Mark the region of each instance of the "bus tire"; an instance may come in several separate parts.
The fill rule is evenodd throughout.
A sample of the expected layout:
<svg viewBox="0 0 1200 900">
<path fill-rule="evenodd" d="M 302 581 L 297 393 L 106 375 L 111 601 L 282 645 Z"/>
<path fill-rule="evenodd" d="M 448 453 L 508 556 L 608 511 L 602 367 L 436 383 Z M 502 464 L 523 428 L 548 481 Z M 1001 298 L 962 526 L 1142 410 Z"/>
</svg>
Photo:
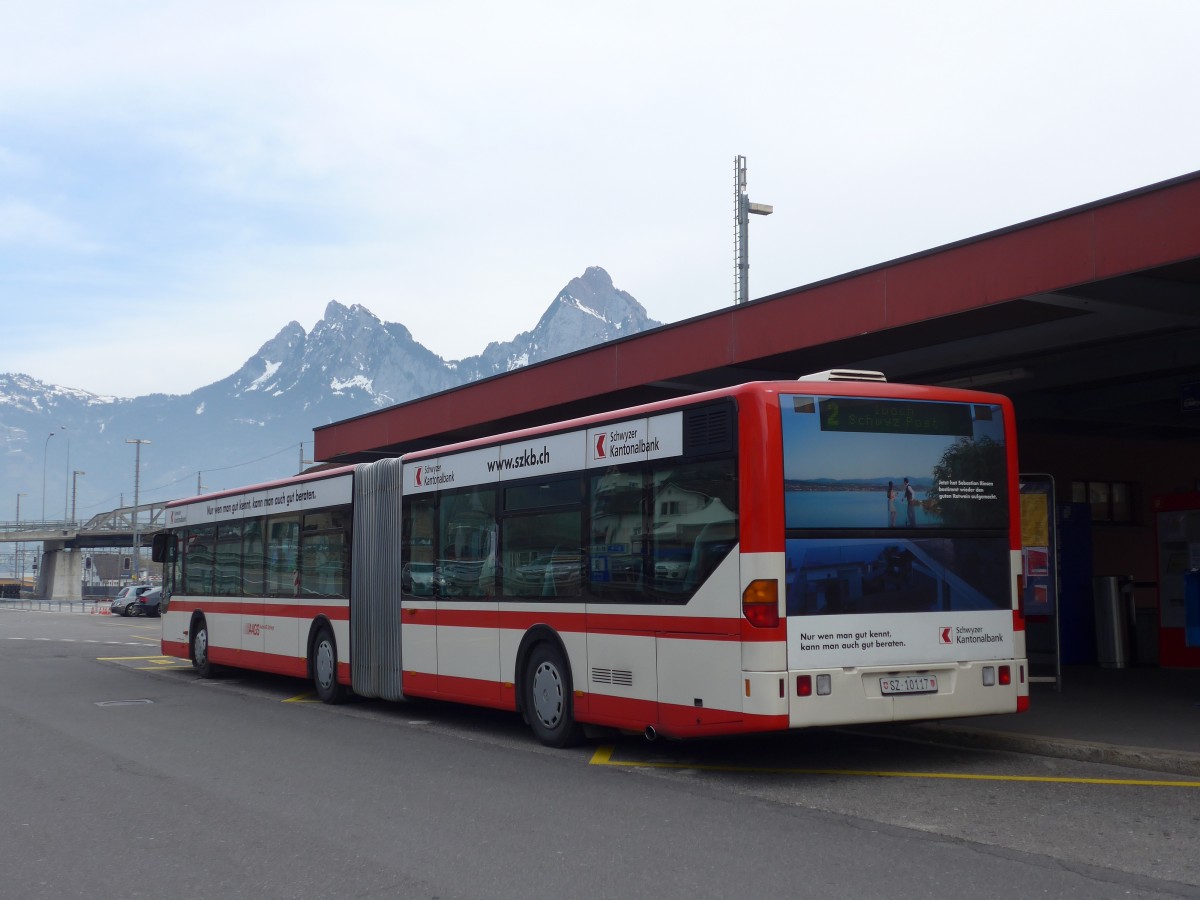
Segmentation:
<svg viewBox="0 0 1200 900">
<path fill-rule="evenodd" d="M 190 651 L 193 669 L 200 678 L 210 678 L 213 673 L 213 667 L 209 654 L 209 641 L 206 620 L 202 617 L 198 617 L 193 623 L 191 630 Z"/>
<path fill-rule="evenodd" d="M 336 644 L 332 633 L 328 626 L 322 625 L 318 630 L 312 644 L 312 652 L 311 669 L 314 687 L 319 698 L 325 703 L 336 704 L 343 702 L 346 696 L 346 690 L 337 680 L 338 661 Z"/>
<path fill-rule="evenodd" d="M 559 648 L 549 641 L 541 641 L 530 650 L 523 681 L 524 696 L 523 711 L 534 734 L 541 743 L 551 747 L 562 748 L 576 744 L 582 738 L 582 729 L 573 719 L 573 695 L 570 670 Z"/>
</svg>

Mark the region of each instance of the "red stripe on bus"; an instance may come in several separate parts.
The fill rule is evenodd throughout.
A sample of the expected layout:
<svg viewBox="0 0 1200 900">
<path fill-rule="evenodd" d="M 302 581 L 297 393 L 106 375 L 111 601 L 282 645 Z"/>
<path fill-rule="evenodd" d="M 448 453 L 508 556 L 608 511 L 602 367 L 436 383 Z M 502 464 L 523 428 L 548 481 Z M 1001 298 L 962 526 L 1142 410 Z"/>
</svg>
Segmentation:
<svg viewBox="0 0 1200 900">
<path fill-rule="evenodd" d="M 213 664 L 253 670 L 305 679 L 309 677 L 307 659 L 297 657 L 236 648 L 224 648 L 209 645 L 209 658 Z M 189 659 L 189 644 L 182 642 L 164 641 L 162 643 L 162 651 L 164 655 L 185 659 Z M 351 685 L 350 662 L 339 660 L 337 667 L 337 679 L 340 684 Z"/>
<path fill-rule="evenodd" d="M 350 617 L 348 600 L 330 601 L 338 605 L 313 605 L 293 603 L 283 604 L 267 603 L 261 598 L 231 598 L 217 599 L 182 597 L 171 597 L 170 612 L 192 612 L 197 611 L 214 614 L 239 615 L 250 615 L 260 617 L 292 618 L 310 621 L 319 616 L 338 621 L 348 621 Z"/>
<path fill-rule="evenodd" d="M 514 689 L 510 684 L 507 689 L 499 682 L 453 676 L 438 675 L 436 679 L 436 696 L 440 699 L 512 711 L 516 711 L 516 702 Z"/>
<path fill-rule="evenodd" d="M 662 736 L 681 738 L 711 736 L 761 731 L 786 730 L 790 727 L 787 715 L 762 715 L 748 714 L 738 710 L 726 710 L 665 703 L 593 693 L 587 696 L 587 710 L 584 714 L 578 705 L 576 719 L 586 723 L 639 731 L 652 724 Z"/>
<path fill-rule="evenodd" d="M 627 614 L 623 613 L 542 611 L 514 610 L 476 610 L 442 606 L 435 610 L 423 608 L 405 608 L 404 621 L 450 627 L 515 630 L 523 632 L 536 625 L 545 624 L 562 633 L 600 633 L 612 635 L 653 635 L 681 639 L 752 642 L 757 643 L 783 641 L 786 637 L 786 627 L 782 621 L 778 628 L 756 628 L 743 618 L 700 617 Z"/>
<path fill-rule="evenodd" d="M 418 672 L 406 669 L 402 674 L 402 691 L 407 696 L 427 697 L 434 698 L 438 697 L 437 686 L 437 674 Z"/>
<path fill-rule="evenodd" d="M 640 731 L 650 724 L 662 735 L 673 737 L 696 737 L 789 729 L 788 715 L 755 715 L 736 710 L 698 707 L 587 692 L 574 696 L 575 720 L 584 723 Z M 406 671 L 403 676 L 404 694 L 472 704 L 511 711 L 516 710 L 516 698 L 512 685 L 480 679 L 444 676 Z"/>
</svg>

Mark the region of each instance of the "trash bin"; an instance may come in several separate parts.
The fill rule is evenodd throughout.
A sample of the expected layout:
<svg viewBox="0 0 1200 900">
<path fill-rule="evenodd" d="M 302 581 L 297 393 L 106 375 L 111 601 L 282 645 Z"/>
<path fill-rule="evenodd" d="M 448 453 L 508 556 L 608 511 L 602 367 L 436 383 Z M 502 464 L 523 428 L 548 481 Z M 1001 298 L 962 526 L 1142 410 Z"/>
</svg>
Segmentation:
<svg viewBox="0 0 1200 900">
<path fill-rule="evenodd" d="M 1095 624 L 1097 647 L 1097 662 L 1101 667 L 1114 668 L 1125 668 L 1130 663 L 1131 636 L 1133 612 L 1132 578 L 1127 576 L 1096 576 L 1094 580 Z"/>
</svg>

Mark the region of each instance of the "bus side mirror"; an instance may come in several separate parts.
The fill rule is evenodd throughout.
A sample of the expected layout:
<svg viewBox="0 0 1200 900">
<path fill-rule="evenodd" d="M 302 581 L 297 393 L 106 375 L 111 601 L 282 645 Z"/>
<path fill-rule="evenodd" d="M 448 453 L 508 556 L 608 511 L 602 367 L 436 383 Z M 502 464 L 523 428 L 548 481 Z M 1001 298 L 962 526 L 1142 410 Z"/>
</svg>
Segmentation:
<svg viewBox="0 0 1200 900">
<path fill-rule="evenodd" d="M 157 563 L 170 563 L 176 561 L 177 543 L 174 534 L 169 532 L 161 532 L 154 535 L 152 546 L 152 560 Z"/>
</svg>

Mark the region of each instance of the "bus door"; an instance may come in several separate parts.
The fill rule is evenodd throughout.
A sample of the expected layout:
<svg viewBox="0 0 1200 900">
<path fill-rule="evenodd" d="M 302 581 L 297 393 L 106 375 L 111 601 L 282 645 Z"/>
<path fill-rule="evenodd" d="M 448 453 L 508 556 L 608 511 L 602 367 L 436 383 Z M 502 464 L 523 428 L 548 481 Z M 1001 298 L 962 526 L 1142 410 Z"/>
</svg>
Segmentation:
<svg viewBox="0 0 1200 900">
<path fill-rule="evenodd" d="M 480 498 L 485 506 L 495 492 L 485 490 L 459 504 L 459 512 L 446 517 L 446 508 L 456 506 L 443 498 L 442 556 L 437 567 L 439 571 L 436 639 L 437 689 L 440 696 L 493 705 L 500 698 L 499 614 L 496 596 L 496 528 L 491 510 L 476 509 Z M 460 507 L 470 502 L 470 511 L 464 515 Z"/>
<path fill-rule="evenodd" d="M 265 532 L 262 538 L 265 544 L 265 563 L 263 575 L 263 595 L 257 602 L 247 606 L 243 616 L 243 649 L 261 654 L 278 647 L 268 648 L 268 635 L 282 623 L 288 622 L 294 634 L 297 611 L 294 606 L 300 593 L 299 547 L 301 519 L 299 514 L 268 517 L 265 521 Z M 289 654 L 294 653 L 295 640 L 288 646 Z"/>
<path fill-rule="evenodd" d="M 400 630 L 403 693 L 429 695 L 437 692 L 437 601 L 444 583 L 441 567 L 435 557 L 436 496 L 431 494 L 406 497 L 403 505 L 401 591 L 401 623 Z"/>
</svg>

